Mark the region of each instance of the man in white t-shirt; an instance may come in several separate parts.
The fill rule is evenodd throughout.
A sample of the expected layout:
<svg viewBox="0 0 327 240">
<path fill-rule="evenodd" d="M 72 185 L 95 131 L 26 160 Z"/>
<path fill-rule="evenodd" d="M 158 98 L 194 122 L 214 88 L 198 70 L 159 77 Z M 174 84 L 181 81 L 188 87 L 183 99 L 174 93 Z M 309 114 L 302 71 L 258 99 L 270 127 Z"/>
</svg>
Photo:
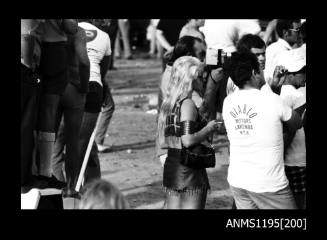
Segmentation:
<svg viewBox="0 0 327 240">
<path fill-rule="evenodd" d="M 298 208 L 305 209 L 306 177 L 306 156 L 305 133 L 303 127 L 295 131 L 288 131 L 284 132 L 284 144 L 285 148 L 284 152 L 285 158 L 285 171 L 290 183 L 290 187 L 294 195 Z M 283 53 L 279 63 L 280 65 L 284 66 L 287 71 L 286 74 L 284 84 L 281 89 L 281 93 L 280 95 L 283 100 L 284 104 L 296 111 L 302 116 L 306 106 L 305 84 L 306 78 L 306 59 L 304 53 L 296 49 Z"/>
<path fill-rule="evenodd" d="M 278 41 L 271 44 L 267 47 L 266 52 L 266 59 L 265 76 L 266 82 L 270 83 L 271 78 L 272 80 L 274 70 L 277 65 L 278 59 L 278 55 L 282 52 L 287 51 L 292 49 L 294 45 L 298 42 L 298 35 L 300 24 L 300 19 L 278 19 L 276 27 L 276 30 L 279 37 Z"/>
<path fill-rule="evenodd" d="M 104 101 L 107 97 L 103 95 L 108 93 L 106 83 L 104 79 L 108 70 L 109 66 L 111 51 L 111 45 L 109 35 L 95 26 L 101 23 L 93 19 L 92 24 L 89 22 L 80 22 L 79 26 L 85 30 L 87 38 L 87 51 L 91 66 L 90 69 L 89 92 L 87 95 L 83 120 L 81 128 L 80 139 L 80 147 L 81 151 L 80 155 L 80 159 L 82 162 L 91 136 L 91 135 L 95 128 L 99 114 Z M 85 184 L 96 178 L 100 178 L 101 174 L 99 160 L 97 153 L 97 147 L 96 143 L 93 143 L 87 168 L 85 175 Z"/>
<path fill-rule="evenodd" d="M 301 117 L 289 107 L 284 105 L 280 97 L 272 92 L 267 92 L 259 90 L 264 80 L 257 58 L 253 53 L 247 52 L 232 56 L 233 82 L 241 89 L 226 97 L 223 106 L 223 117 L 230 145 L 230 165 L 228 171 L 228 180 L 238 209 L 295 209 L 296 205 L 285 174 L 283 154 L 284 150 L 283 145 L 283 123 L 290 129 L 299 129 L 301 126 Z"/>
</svg>

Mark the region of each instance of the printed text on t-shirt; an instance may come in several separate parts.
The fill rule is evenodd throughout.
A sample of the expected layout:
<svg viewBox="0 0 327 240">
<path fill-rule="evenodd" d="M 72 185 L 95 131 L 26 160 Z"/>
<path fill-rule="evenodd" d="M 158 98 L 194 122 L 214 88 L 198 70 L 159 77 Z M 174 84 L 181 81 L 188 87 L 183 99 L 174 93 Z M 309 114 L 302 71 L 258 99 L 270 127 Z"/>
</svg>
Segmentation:
<svg viewBox="0 0 327 240">
<path fill-rule="evenodd" d="M 253 126 L 251 122 L 251 119 L 256 116 L 257 116 L 257 114 L 252 108 L 248 108 L 246 104 L 245 104 L 242 106 L 239 105 L 235 108 L 234 106 L 233 111 L 230 111 L 231 116 L 234 118 L 235 118 L 235 124 L 236 122 L 235 129 L 235 130 L 239 131 L 241 135 L 249 135 L 250 132 L 249 131 L 253 130 Z"/>
</svg>

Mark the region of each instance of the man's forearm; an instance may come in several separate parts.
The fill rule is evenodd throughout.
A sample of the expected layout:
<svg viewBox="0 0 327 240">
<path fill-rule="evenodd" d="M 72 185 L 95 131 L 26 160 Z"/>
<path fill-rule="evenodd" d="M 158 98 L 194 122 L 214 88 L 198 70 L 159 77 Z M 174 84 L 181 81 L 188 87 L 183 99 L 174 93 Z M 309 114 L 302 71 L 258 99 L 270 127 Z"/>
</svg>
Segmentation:
<svg viewBox="0 0 327 240">
<path fill-rule="evenodd" d="M 223 78 L 223 72 L 219 72 L 221 73 L 215 75 L 213 78 L 211 74 L 209 74 L 208 78 L 209 78 L 206 86 L 206 90 L 203 98 L 203 102 L 199 110 L 200 114 L 208 120 L 212 120 L 216 118 L 216 114 L 218 106 L 217 102 L 216 102 L 218 91 L 218 89 L 221 83 L 221 79 Z"/>
<path fill-rule="evenodd" d="M 287 131 L 283 133 L 284 143 L 284 151 L 285 153 L 292 142 L 295 136 L 296 132 L 296 131 Z"/>
<path fill-rule="evenodd" d="M 162 31 L 158 31 L 157 29 L 156 35 L 158 40 L 162 47 L 166 49 L 168 51 L 172 49 L 172 47 L 169 43 L 164 36 Z"/>
</svg>

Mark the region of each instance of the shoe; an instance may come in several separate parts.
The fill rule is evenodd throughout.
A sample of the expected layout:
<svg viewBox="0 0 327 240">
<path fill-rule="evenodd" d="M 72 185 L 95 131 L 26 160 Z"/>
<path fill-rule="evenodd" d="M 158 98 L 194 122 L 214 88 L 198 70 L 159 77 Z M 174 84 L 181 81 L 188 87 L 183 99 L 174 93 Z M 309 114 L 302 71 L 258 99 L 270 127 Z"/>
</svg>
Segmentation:
<svg viewBox="0 0 327 240">
<path fill-rule="evenodd" d="M 105 152 L 110 150 L 111 148 L 111 146 L 104 145 L 98 144 L 97 143 L 98 152 Z"/>
<path fill-rule="evenodd" d="M 128 55 L 130 56 L 125 57 L 125 59 L 129 60 L 133 60 L 134 59 L 133 55 Z"/>
<path fill-rule="evenodd" d="M 38 176 L 36 176 L 37 181 L 33 184 L 35 189 L 36 188 L 42 189 L 49 188 L 61 189 L 63 188 L 67 185 L 66 184 L 65 182 L 62 182 L 57 179 L 53 175 L 50 177 L 48 177 L 40 175 Z"/>
<path fill-rule="evenodd" d="M 74 189 L 68 188 L 64 188 L 62 192 L 63 199 L 64 198 L 74 198 L 81 199 L 81 194 Z"/>
</svg>

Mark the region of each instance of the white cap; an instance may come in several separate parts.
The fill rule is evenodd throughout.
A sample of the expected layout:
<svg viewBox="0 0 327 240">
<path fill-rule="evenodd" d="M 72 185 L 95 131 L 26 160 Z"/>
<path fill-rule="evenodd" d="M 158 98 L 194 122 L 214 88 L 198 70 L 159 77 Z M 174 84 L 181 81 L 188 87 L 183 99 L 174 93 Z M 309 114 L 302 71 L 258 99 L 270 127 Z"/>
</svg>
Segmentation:
<svg viewBox="0 0 327 240">
<path fill-rule="evenodd" d="M 299 47 L 301 48 L 294 49 L 287 51 L 281 53 L 278 58 L 278 65 L 281 65 L 285 67 L 288 71 L 289 72 L 296 72 L 300 70 L 305 66 L 306 66 L 306 48 L 304 47 Z"/>
</svg>

